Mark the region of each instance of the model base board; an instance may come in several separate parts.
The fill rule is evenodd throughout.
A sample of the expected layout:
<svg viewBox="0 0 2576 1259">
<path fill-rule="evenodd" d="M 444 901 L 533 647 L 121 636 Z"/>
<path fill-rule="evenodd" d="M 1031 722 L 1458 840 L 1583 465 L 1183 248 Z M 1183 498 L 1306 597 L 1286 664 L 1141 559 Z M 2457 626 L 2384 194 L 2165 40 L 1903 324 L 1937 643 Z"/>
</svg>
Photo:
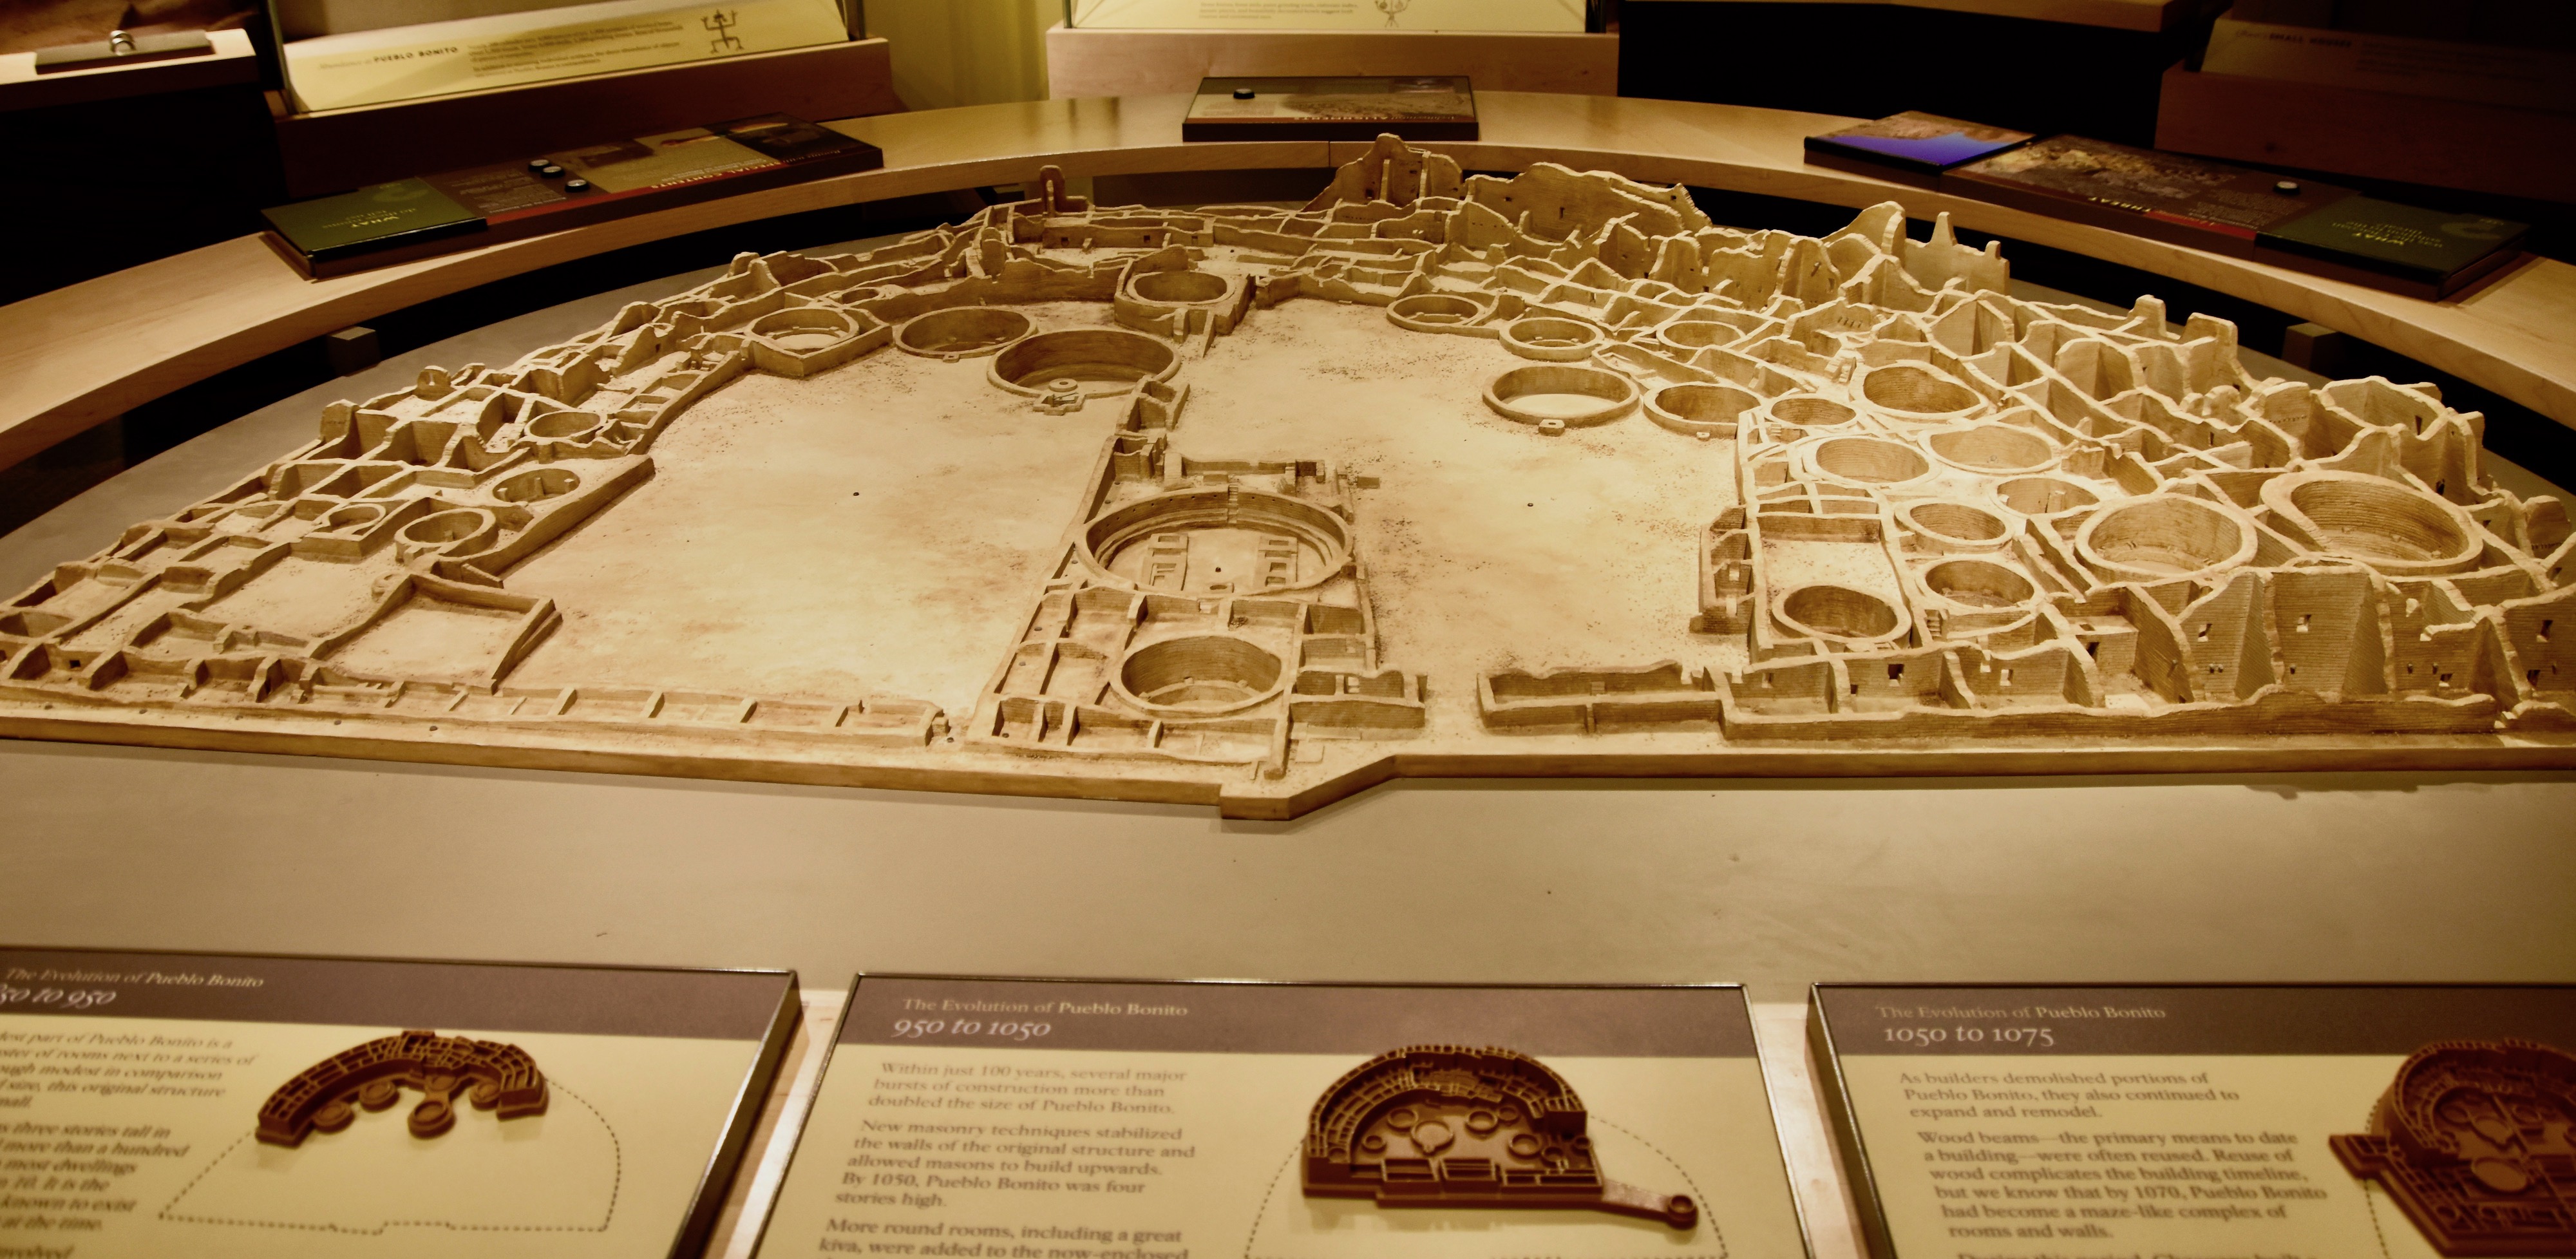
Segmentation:
<svg viewBox="0 0 2576 1259">
<path fill-rule="evenodd" d="M 1397 775 L 1588 775 L 2508 767 L 2576 765 L 2576 546 L 2564 504 L 2501 489 L 2482 470 L 2482 416 L 2384 378 L 2310 385 L 2250 375 L 2223 320 L 2170 321 L 2153 297 L 2123 315 L 2011 299 L 2000 251 L 1911 238 L 1894 203 L 1823 239 L 1713 225 L 1681 191 L 1543 163 L 1507 180 L 1384 139 L 1305 208 L 1095 209 L 1046 178 L 1035 196 L 864 255 L 739 257 L 726 276 L 506 365 L 424 370 L 414 388 L 327 407 L 315 439 L 204 502 L 147 522 L 0 605 L 0 733 L 26 737 L 1217 804 L 1237 816 L 1288 816 Z"/>
</svg>

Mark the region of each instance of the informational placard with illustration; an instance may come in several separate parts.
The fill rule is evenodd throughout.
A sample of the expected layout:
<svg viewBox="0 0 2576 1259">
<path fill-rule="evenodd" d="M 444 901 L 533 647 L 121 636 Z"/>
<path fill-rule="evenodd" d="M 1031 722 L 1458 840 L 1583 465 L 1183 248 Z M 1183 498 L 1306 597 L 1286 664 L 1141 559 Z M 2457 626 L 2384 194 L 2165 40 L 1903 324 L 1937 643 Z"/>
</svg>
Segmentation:
<svg viewBox="0 0 2576 1259">
<path fill-rule="evenodd" d="M 797 989 L 793 973 L 526 966 L 0 948 L 0 1254 L 15 1259 L 105 1259 L 115 1256 L 388 1258 L 455 1255 L 656 1259 L 701 1248 L 793 1026 Z"/>
<path fill-rule="evenodd" d="M 571 77 L 841 42 L 850 34 L 839 0 L 726 0 L 722 3 L 684 3 L 679 0 L 601 0 L 595 2 L 291 40 L 282 45 L 287 82 L 299 109 L 318 112 L 475 90 L 513 87 Z"/>
<path fill-rule="evenodd" d="M 1421 987 L 869 977 L 860 979 L 759 1254 L 773 1258 L 819 1254 L 954 1256 L 960 1259 L 1759 1259 L 1805 1255 L 1742 991 L 1734 986 L 1621 988 Z"/>
<path fill-rule="evenodd" d="M 2161 1255 L 2209 1259 L 2410 1259 L 2576 1255 L 2576 987 L 2403 986 L 1976 987 L 1820 985 L 1810 1029 L 1850 1182 L 1876 1259 L 2109 1259 Z"/>
</svg>

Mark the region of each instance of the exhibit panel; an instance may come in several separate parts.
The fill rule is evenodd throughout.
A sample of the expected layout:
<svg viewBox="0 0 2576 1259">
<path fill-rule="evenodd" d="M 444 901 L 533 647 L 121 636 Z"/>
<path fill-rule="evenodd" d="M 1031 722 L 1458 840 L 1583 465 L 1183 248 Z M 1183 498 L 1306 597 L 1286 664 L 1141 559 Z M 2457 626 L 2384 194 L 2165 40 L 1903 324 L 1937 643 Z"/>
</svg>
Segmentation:
<svg viewBox="0 0 2576 1259">
<path fill-rule="evenodd" d="M 256 236 L 1 311 L 0 457 L 286 343 L 396 310 L 418 332 L 593 293 L 392 361 L 239 421 L 0 543 L 0 1181 L 0 1254 L 943 1255 L 1024 1259 L 1859 1259 L 2576 1259 L 2576 987 L 2298 986 L 2289 979 L 2568 979 L 2573 968 L 2576 534 L 2562 492 L 2488 452 L 2487 386 L 2533 407 L 2495 425 L 2576 423 L 2576 287 L 2519 222 L 2430 216 L 2414 244 L 2452 257 L 2415 299 L 2276 266 L 2255 229 L 2347 190 L 2244 173 L 2133 205 L 2121 181 L 2191 181 L 2210 164 L 1916 114 L 1874 122 L 1719 106 L 1494 91 L 1403 65 L 1329 80 L 1213 79 L 1191 97 L 1051 101 L 873 119 L 723 110 L 305 204 Z M 738 9 L 452 0 L 484 43 L 400 93 L 478 90 L 279 119 L 288 126 L 489 110 L 584 126 L 537 94 L 762 68 L 849 43 L 856 0 L 748 0 Z M 1389 51 L 1471 21 L 1581 28 L 1583 0 L 1070 0 L 1051 42 L 1107 42 L 1318 14 Z M 2278 375 L 2265 318 L 2324 311 L 2463 377 Z M 8 942 L 776 965 L 857 978 L 846 995 L 803 1001 L 795 973 L 11 948 Z M 2018 249 L 2060 249 L 2174 278 L 2075 298 L 2014 276 Z M 1988 204 L 1954 166 L 2065 160 L 2113 191 Z M 472 42 L 344 41 L 350 93 Z M 397 898 L 350 886 L 408 852 L 495 877 Z M 2262 980 L 2268 987 L 1814 984 L 1814 980 Z M 2250 199 L 2264 218 L 2220 244 L 2170 211 Z M 2155 28 L 2187 5 L 2099 0 Z M 785 128 L 808 163 L 746 137 Z M 413 0 L 310 0 L 343 15 Z"/>
<path fill-rule="evenodd" d="M 327 3 L 323 0 L 271 0 L 287 92 L 298 112 L 337 110 L 470 91 L 518 87 L 572 77 L 848 41 L 852 25 L 842 0 L 742 0 L 719 8 L 660 0 L 602 0 L 570 4 L 552 0 L 482 0 L 478 3 L 424 4 Z"/>
<path fill-rule="evenodd" d="M 798 1008 L 792 973 L 621 969 L 70 950 L 0 949 L 0 1246 L 29 1255 L 373 1256 L 451 1254 L 468 1242 L 479 1255 L 656 1257 L 699 1253 L 771 1083 Z"/>
<path fill-rule="evenodd" d="M 2576 1143 L 2576 988 L 2481 986 L 1823 986 L 1814 989 L 1809 1040 L 1871 1253 L 1879 1259 L 1964 1254 L 2035 1258 L 2069 1253 L 2276 1254 L 2407 1257 L 2576 1255 Z"/>
<path fill-rule="evenodd" d="M 1460 987 L 1015 980 L 861 976 L 759 1253 L 1023 1254 L 1316 1256 L 1793 1256 L 1806 1254 L 1742 991 L 1734 987 Z"/>
</svg>

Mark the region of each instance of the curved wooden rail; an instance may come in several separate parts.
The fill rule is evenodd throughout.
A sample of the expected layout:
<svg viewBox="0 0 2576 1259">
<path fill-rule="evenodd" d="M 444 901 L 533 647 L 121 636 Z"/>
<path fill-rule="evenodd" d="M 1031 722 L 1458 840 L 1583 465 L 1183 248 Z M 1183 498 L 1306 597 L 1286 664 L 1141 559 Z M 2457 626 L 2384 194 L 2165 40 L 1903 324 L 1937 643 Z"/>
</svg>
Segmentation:
<svg viewBox="0 0 2576 1259">
<path fill-rule="evenodd" d="M 1363 146 L 1314 142 L 1183 144 L 1178 137 L 1185 96 L 1157 96 L 1014 103 L 857 119 L 831 125 L 885 149 L 885 169 L 762 191 L 318 282 L 304 280 L 255 237 L 242 237 L 0 307 L 0 467 L 173 389 L 336 329 L 479 284 L 626 246 L 771 216 L 964 187 L 1022 182 L 1051 162 L 1076 175 L 1335 166 Z M 1803 163 L 1802 137 L 1852 122 L 1835 116 L 1706 104 L 1592 96 L 1480 92 L 1484 141 L 1438 145 L 1472 170 L 1518 169 L 1542 160 L 1640 178 L 1856 207 L 1894 199 L 1919 218 L 1948 210 L 1958 226 L 2076 252 L 2240 297 L 2401 352 L 2576 427 L 2576 266 L 2534 259 L 2457 301 L 2427 302 Z"/>
</svg>

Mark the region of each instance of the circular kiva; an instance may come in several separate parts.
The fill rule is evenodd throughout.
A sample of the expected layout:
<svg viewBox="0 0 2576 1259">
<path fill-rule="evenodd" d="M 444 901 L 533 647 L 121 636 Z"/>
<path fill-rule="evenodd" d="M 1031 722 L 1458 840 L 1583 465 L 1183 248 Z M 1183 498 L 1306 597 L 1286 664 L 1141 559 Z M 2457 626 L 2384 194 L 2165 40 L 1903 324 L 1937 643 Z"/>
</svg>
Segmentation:
<svg viewBox="0 0 2576 1259">
<path fill-rule="evenodd" d="M 1128 653 L 1112 680 L 1118 696 L 1147 711 L 1174 716 L 1215 716 L 1239 711 L 1276 697 L 1287 685 L 1288 672 L 1279 656 L 1239 637 L 1214 634 L 1162 639 L 1135 648 Z"/>
<path fill-rule="evenodd" d="M 1953 559 L 1931 566 L 1922 573 L 1923 585 L 1934 595 L 1956 605 L 1986 609 L 2014 608 L 2025 605 L 2036 593 L 2033 584 L 2019 572 L 2000 564 L 1980 559 Z"/>
<path fill-rule="evenodd" d="M 1178 370 L 1181 360 L 1172 345 L 1157 338 L 1132 331 L 1094 328 L 1045 332 L 1016 341 L 994 356 L 988 369 L 988 381 L 1014 393 L 1041 397 L 1066 391 L 1054 387 L 1064 381 L 1074 382 L 1074 390 L 1092 398 L 1132 391 L 1140 381 L 1163 379 Z"/>
<path fill-rule="evenodd" d="M 1084 530 L 1079 557 L 1106 581 L 1137 589 L 1186 594 L 1259 594 L 1309 588 L 1339 575 L 1350 562 L 1348 529 L 1337 515 L 1307 503 L 1277 495 L 1209 487 L 1166 493 L 1127 504 L 1096 517 Z"/>
<path fill-rule="evenodd" d="M 1776 399 L 1767 404 L 1765 409 L 1773 422 L 1809 429 L 1837 427 L 1852 422 L 1856 415 L 1852 408 L 1842 403 L 1811 394 L 1799 394 Z"/>
<path fill-rule="evenodd" d="M 1607 341 L 1606 334 L 1597 326 L 1574 319 L 1554 316 L 1531 316 L 1514 321 L 1503 328 L 1501 338 L 1506 348 L 1523 357 L 1552 362 L 1576 362 L 1587 358 Z"/>
<path fill-rule="evenodd" d="M 1225 277 L 1191 269 L 1130 274 L 1126 287 L 1133 297 L 1146 302 L 1168 305 L 1196 305 L 1220 301 L 1229 295 L 1231 286 Z"/>
<path fill-rule="evenodd" d="M 399 541 L 424 550 L 476 551 L 482 549 L 498 532 L 497 520 L 491 512 L 478 508 L 458 508 L 425 516 L 403 527 L 398 534 Z"/>
<path fill-rule="evenodd" d="M 2262 499 L 2284 529 L 2324 554 L 2358 561 L 2389 576 L 2437 575 L 2465 571 L 2477 566 L 2484 549 L 2476 524 L 2458 505 L 2397 483 L 2359 474 L 2332 472 L 2303 472 L 2277 477 L 2263 486 Z"/>
<path fill-rule="evenodd" d="M 1859 393 L 1873 404 L 1887 411 L 1915 417 L 1946 417 L 1963 415 L 1983 406 L 1983 399 L 1967 386 L 1931 368 L 1916 363 L 1898 363 L 1867 369 L 1859 382 Z"/>
<path fill-rule="evenodd" d="M 1942 500 L 1919 500 L 1907 503 L 1897 509 L 1896 516 L 1899 524 L 1921 537 L 1939 550 L 1981 550 L 1998 548 L 2009 542 L 2013 529 L 2004 517 L 1975 506 Z"/>
<path fill-rule="evenodd" d="M 1850 642 L 1877 642 L 1895 637 L 1906 628 L 1906 618 L 1890 603 L 1872 594 L 1837 585 L 1820 583 L 1796 587 L 1779 594 L 1774 603 L 1774 615 L 1786 628 L 1801 634 Z"/>
<path fill-rule="evenodd" d="M 1389 322 L 1412 331 L 1435 332 L 1453 331 L 1480 320 L 1490 309 L 1489 304 L 1459 294 L 1427 293 L 1398 298 L 1387 307 Z"/>
<path fill-rule="evenodd" d="M 1025 314 L 1009 308 L 982 306 L 960 306 L 919 315 L 898 326 L 892 339 L 898 349 L 917 355 L 950 361 L 994 353 L 1034 332 L 1034 322 Z"/>
<path fill-rule="evenodd" d="M 2037 472 L 2053 464 L 2059 456 L 2054 444 L 2038 433 L 2009 424 L 1988 424 L 1979 426 L 1938 431 L 1922 438 L 1934 455 L 1952 466 L 1983 473 L 2010 474 Z"/>
<path fill-rule="evenodd" d="M 600 415 L 578 410 L 560 410 L 546 413 L 527 422 L 526 431 L 531 438 L 569 440 L 583 437 L 602 425 L 604 421 Z"/>
<path fill-rule="evenodd" d="M 801 307 L 777 311 L 754 320 L 747 331 L 793 353 L 803 354 L 829 347 L 854 335 L 857 329 L 855 321 L 843 312 L 817 307 Z"/>
<path fill-rule="evenodd" d="M 1711 319 L 1676 319 L 1655 330 L 1654 339 L 1668 348 L 1685 355 L 1704 349 L 1730 344 L 1745 335 L 1744 330 L 1729 323 Z"/>
<path fill-rule="evenodd" d="M 2005 507 L 2032 518 L 2048 519 L 2087 509 L 2100 501 L 2094 490 L 2074 481 L 2055 477 L 2034 476 L 2006 480 L 1993 486 L 1994 497 Z"/>
<path fill-rule="evenodd" d="M 1640 393 L 1637 383 L 1625 375 L 1596 368 L 1552 363 L 1510 369 L 1493 378 L 1482 394 L 1487 406 L 1501 416 L 1519 423 L 1546 426 L 1576 427 L 1606 423 L 1619 418 L 1638 405 Z"/>
<path fill-rule="evenodd" d="M 1740 416 L 1758 406 L 1760 401 L 1753 393 L 1732 385 L 1712 384 L 1681 384 L 1661 388 L 1644 400 L 1644 412 L 1654 423 L 1676 432 L 1713 437 L 1733 437 L 1738 433 Z"/>
<path fill-rule="evenodd" d="M 561 496 L 578 488 L 581 483 L 579 476 L 571 470 L 559 467 L 544 467 L 527 470 L 505 478 L 491 489 L 492 497 L 501 502 L 517 504 L 541 501 Z"/>
<path fill-rule="evenodd" d="M 2076 553 L 2114 579 L 2158 581 L 2197 576 L 2240 565 L 2254 556 L 2257 536 L 2227 510 L 2200 499 L 2177 495 L 2157 495 L 2108 507 L 2087 519 L 2075 536 Z"/>
<path fill-rule="evenodd" d="M 1895 485 L 1929 476 L 1934 469 L 1924 454 L 1910 445 L 1878 436 L 1835 436 L 1816 442 L 1803 452 L 1819 476 L 1872 485 Z"/>
</svg>

